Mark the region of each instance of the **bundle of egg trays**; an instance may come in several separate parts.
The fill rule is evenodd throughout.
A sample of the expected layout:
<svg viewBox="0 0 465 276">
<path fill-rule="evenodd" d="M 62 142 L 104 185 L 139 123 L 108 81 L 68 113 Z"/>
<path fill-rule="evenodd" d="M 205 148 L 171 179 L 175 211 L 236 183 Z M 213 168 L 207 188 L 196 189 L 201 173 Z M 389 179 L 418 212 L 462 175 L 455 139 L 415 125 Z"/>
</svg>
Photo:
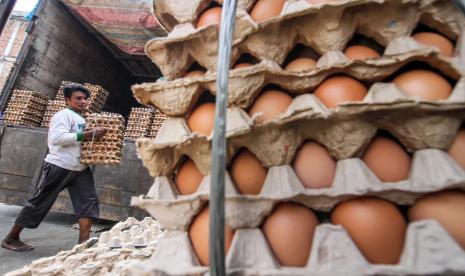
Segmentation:
<svg viewBox="0 0 465 276">
<path fill-rule="evenodd" d="M 48 102 L 41 125 L 42 127 L 47 128 L 49 127 L 51 118 L 52 118 L 54 114 L 66 108 L 66 105 L 64 97 L 63 90 L 66 86 L 75 85 L 82 85 L 80 84 L 75 82 L 69 81 L 62 81 L 56 95 L 55 99 Z"/>
<path fill-rule="evenodd" d="M 34 91 L 22 90 L 14 90 L 5 112 L 5 119 L 6 124 L 18 125 L 33 126 L 40 126 L 48 100 L 48 97 L 39 93 Z"/>
<path fill-rule="evenodd" d="M 67 86 L 81 86 L 83 85 L 76 82 L 70 81 L 61 81 L 61 83 L 55 98 L 55 100 L 60 100 L 64 101 L 64 96 L 63 89 Z"/>
<path fill-rule="evenodd" d="M 143 137 L 147 137 L 150 131 L 150 128 L 152 124 L 154 115 L 154 110 L 151 108 L 132 108 L 129 117 L 128 122 L 126 127 L 125 136 L 127 138 L 133 139 L 137 139 Z"/>
<path fill-rule="evenodd" d="M 47 107 L 45 111 L 41 125 L 43 127 L 48 128 L 50 124 L 50 121 L 54 114 L 66 108 L 66 104 L 64 100 L 50 100 L 52 101 L 48 101 Z"/>
<path fill-rule="evenodd" d="M 104 112 L 99 114 L 94 113 L 90 114 L 86 117 L 86 131 L 98 127 L 102 127 L 106 129 L 105 135 L 99 139 L 93 138 L 81 143 L 81 163 L 86 164 L 92 164 L 113 165 L 120 164 L 121 160 L 124 135 L 124 119 L 121 115 L 113 113 Z"/>
<path fill-rule="evenodd" d="M 254 1 L 240 1 L 233 45 L 232 63 L 238 65 L 230 72 L 227 132 L 229 160 L 226 180 L 227 266 L 229 272 L 258 275 L 317 274 L 400 274 L 463 273 L 465 267 L 464 216 L 465 161 L 464 130 L 458 131 L 465 117 L 465 91 L 463 75 L 463 17 L 450 1 L 334 1 L 313 5 L 308 1 L 290 1 L 283 3 L 280 15 L 257 24 L 244 10 L 259 4 Z M 173 118 L 166 119 L 155 140 L 138 140 L 139 155 L 155 180 L 146 197 L 133 198 L 133 204 L 147 210 L 168 232 L 160 242 L 160 249 L 149 263 L 128 268 L 133 273 L 153 272 L 179 274 L 207 274 L 208 251 L 205 247 L 208 231 L 207 207 L 210 182 L 211 131 L 214 118 L 214 104 L 195 105 L 215 92 L 218 26 L 212 25 L 194 28 L 193 22 L 211 1 L 192 1 L 190 8 L 178 9 L 173 1 L 155 1 L 154 5 L 162 22 L 173 27 L 168 37 L 149 41 L 145 50 L 169 80 L 133 86 L 133 92 L 142 104 L 154 106 Z M 444 86 L 435 89 L 437 93 L 445 92 L 439 101 L 436 96 L 420 95 L 412 96 L 411 89 L 402 84 L 400 75 L 412 69 L 432 69 L 440 74 L 420 72 Z M 456 41 L 455 54 L 425 45 L 410 36 L 419 25 L 425 25 Z M 371 38 L 385 50 L 368 59 L 350 57 L 349 51 L 342 52 L 356 33 Z M 322 96 L 321 88 L 328 85 L 330 79 L 350 84 L 357 95 L 341 100 Z M 298 52 L 299 43 L 311 49 L 312 70 L 291 68 L 286 58 L 290 52 Z M 447 214 L 421 216 L 426 204 L 436 209 L 441 198 L 455 203 L 438 207 L 448 208 Z M 294 98 L 278 93 L 275 99 L 261 105 L 262 90 L 287 90 Z M 333 224 L 321 223 L 308 208 L 313 209 L 326 223 L 325 213 L 331 211 Z M 395 204 L 404 209 L 411 205 L 408 227 Z M 360 229 L 370 225 L 379 225 L 367 231 L 377 234 L 360 239 Z M 393 152 L 399 153 L 397 159 L 376 161 L 373 155 L 385 158 Z M 244 66 L 242 59 L 247 54 L 260 61 Z M 436 194 L 418 201 L 423 195 L 454 188 L 460 190 Z M 351 211 L 358 206 L 369 213 L 366 217 Z M 187 15 L 173 11 L 196 11 Z M 448 225 L 451 220 L 458 222 L 456 227 Z M 303 240 L 299 229 L 308 234 Z M 208 72 L 191 71 L 201 67 Z M 305 158 L 305 151 L 311 151 L 310 157 Z M 285 209 L 295 209 L 286 216 Z M 432 88 L 426 83 L 422 89 Z M 328 179 L 327 171 L 334 171 Z M 375 154 L 377 148 L 385 151 Z"/>
<path fill-rule="evenodd" d="M 97 243 L 92 245 L 94 238 L 85 243 L 77 245 L 71 250 L 62 251 L 54 256 L 42 258 L 34 261 L 29 265 L 17 270 L 7 273 L 8 276 L 31 275 L 98 275 L 121 274 L 121 270 L 129 264 L 138 261 L 148 260 L 157 248 L 157 241 L 162 234 L 159 224 L 151 218 L 147 217 L 140 221 L 130 216 L 126 221 L 118 223 L 109 231 L 101 233 Z"/>
<path fill-rule="evenodd" d="M 55 100 L 60 100 L 64 101 L 64 97 L 63 90 L 65 86 L 73 85 L 82 86 L 89 90 L 90 94 L 90 98 L 88 100 L 88 105 L 87 109 L 91 112 L 96 113 L 100 113 L 104 106 L 110 93 L 100 86 L 87 83 L 83 85 L 75 82 L 69 81 L 62 81 Z"/>
<path fill-rule="evenodd" d="M 160 110 L 156 109 L 154 113 L 153 119 L 150 128 L 149 132 L 147 136 L 149 138 L 155 138 L 164 122 L 168 117 L 162 113 L 161 114 Z"/>
<path fill-rule="evenodd" d="M 91 95 L 88 101 L 88 110 L 91 112 L 97 113 L 101 112 L 110 93 L 100 86 L 87 83 L 86 84 L 85 82 L 84 87 L 88 89 Z"/>
</svg>

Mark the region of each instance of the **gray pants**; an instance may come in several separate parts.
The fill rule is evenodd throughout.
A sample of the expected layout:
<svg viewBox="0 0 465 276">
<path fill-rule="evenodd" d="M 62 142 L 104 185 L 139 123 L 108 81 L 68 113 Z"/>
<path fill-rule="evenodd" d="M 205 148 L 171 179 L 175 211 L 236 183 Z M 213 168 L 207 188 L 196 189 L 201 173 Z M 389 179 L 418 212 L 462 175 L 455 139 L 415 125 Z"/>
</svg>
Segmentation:
<svg viewBox="0 0 465 276">
<path fill-rule="evenodd" d="M 97 195 L 94 184 L 92 173 L 89 168 L 82 171 L 71 171 L 49 163 L 44 162 L 42 169 L 42 174 L 40 179 L 34 188 L 30 197 L 25 203 L 23 208 L 17 218 L 15 223 L 25 228 L 37 228 L 53 205 L 60 192 L 67 187 L 76 216 L 81 217 L 97 218 L 99 215 L 99 207 Z"/>
</svg>

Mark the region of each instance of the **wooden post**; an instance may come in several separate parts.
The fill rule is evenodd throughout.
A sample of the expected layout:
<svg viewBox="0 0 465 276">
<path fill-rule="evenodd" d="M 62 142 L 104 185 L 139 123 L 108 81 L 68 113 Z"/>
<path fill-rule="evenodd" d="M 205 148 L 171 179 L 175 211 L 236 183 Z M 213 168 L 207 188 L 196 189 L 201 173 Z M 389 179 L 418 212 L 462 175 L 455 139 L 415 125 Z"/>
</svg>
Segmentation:
<svg viewBox="0 0 465 276">
<path fill-rule="evenodd" d="M 224 205 L 225 189 L 224 185 L 225 179 L 226 141 L 226 119 L 228 96 L 228 88 L 231 48 L 235 22 L 236 6 L 237 8 L 236 0 L 224 0 L 222 8 L 222 19 L 219 36 L 219 41 L 217 67 L 217 80 L 216 84 L 217 88 L 214 132 L 212 145 L 211 178 L 209 213 L 210 220 L 209 231 L 209 255 L 210 275 L 217 276 L 226 275 L 225 264 L 225 253 L 224 234 L 225 224 Z"/>
</svg>

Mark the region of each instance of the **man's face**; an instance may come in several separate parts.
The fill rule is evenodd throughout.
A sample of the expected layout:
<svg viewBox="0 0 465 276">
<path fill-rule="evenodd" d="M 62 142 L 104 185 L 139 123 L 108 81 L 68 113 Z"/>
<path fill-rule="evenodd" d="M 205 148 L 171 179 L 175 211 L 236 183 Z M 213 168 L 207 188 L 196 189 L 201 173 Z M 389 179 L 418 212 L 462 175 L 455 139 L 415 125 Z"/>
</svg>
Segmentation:
<svg viewBox="0 0 465 276">
<path fill-rule="evenodd" d="M 86 98 L 86 94 L 82 92 L 78 91 L 76 91 L 72 93 L 71 98 L 66 98 L 66 104 L 72 108 L 73 109 L 80 112 L 84 112 L 86 108 L 87 99 Z"/>
</svg>

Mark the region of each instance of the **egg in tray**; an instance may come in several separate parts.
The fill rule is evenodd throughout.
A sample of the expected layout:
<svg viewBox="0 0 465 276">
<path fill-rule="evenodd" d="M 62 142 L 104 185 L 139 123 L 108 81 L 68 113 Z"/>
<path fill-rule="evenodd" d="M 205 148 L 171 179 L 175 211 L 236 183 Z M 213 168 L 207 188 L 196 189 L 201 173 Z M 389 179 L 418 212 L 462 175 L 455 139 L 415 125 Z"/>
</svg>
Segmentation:
<svg viewBox="0 0 465 276">
<path fill-rule="evenodd" d="M 463 273 L 465 265 L 465 124 L 465 92 L 463 87 L 462 38 L 464 18 L 448 1 L 305 1 L 260 1 L 240 1 L 233 47 L 229 87 L 227 128 L 226 221 L 226 265 L 229 273 L 258 275 L 363 274 L 415 275 L 441 273 Z M 137 142 L 139 155 L 155 181 L 146 195 L 132 198 L 132 203 L 148 211 L 168 232 L 159 242 L 160 249 L 143 269 L 150 272 L 196 275 L 208 272 L 208 208 L 210 181 L 211 144 L 215 105 L 216 55 L 220 1 L 191 1 L 192 9 L 176 9 L 176 2 L 156 1 L 157 12 L 172 31 L 168 37 L 151 40 L 146 47 L 147 53 L 168 79 L 134 86 L 132 91 L 141 103 L 154 106 L 169 116 L 154 139 L 142 139 Z M 141 271 L 140 265 L 127 271 Z"/>
</svg>

